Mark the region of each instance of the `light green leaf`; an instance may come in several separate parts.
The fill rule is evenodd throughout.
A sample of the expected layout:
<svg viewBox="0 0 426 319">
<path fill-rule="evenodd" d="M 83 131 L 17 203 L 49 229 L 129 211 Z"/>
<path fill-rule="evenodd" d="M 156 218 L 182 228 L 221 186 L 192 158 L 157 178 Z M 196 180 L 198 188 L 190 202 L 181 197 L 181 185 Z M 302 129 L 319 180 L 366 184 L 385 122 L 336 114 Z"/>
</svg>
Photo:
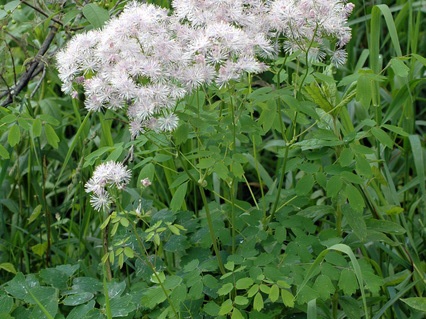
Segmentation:
<svg viewBox="0 0 426 319">
<path fill-rule="evenodd" d="M 222 286 L 222 287 L 218 289 L 217 293 L 220 295 L 225 295 L 229 293 L 233 290 L 233 284 L 231 283 L 227 283 Z"/>
<path fill-rule="evenodd" d="M 6 148 L 2 145 L 0 145 L 0 157 L 4 159 L 9 159 L 10 157 L 9 153 Z"/>
<path fill-rule="evenodd" d="M 258 311 L 260 312 L 264 307 L 264 303 L 262 295 L 259 291 L 255 296 L 254 298 L 253 305 L 254 310 Z"/>
<path fill-rule="evenodd" d="M 9 145 L 13 147 L 19 143 L 21 136 L 21 134 L 19 126 L 16 124 L 14 124 L 10 129 L 8 135 L 8 141 Z"/>
<path fill-rule="evenodd" d="M 226 165 L 221 161 L 215 163 L 213 169 L 216 174 L 223 180 L 226 180 L 229 176 L 229 171 Z"/>
<path fill-rule="evenodd" d="M 13 264 L 11 263 L 6 262 L 4 263 L 0 263 L 0 269 L 2 269 L 6 271 L 11 273 L 16 274 L 17 272 Z"/>
<path fill-rule="evenodd" d="M 279 289 L 278 285 L 274 284 L 273 286 L 272 284 L 269 294 L 269 299 L 273 302 L 277 301 L 279 297 Z"/>
<path fill-rule="evenodd" d="M 410 298 L 400 299 L 404 302 L 409 306 L 419 311 L 426 313 L 426 297 L 412 297 Z"/>
<path fill-rule="evenodd" d="M 281 289 L 281 295 L 283 303 L 286 306 L 292 308 L 294 307 L 294 304 L 295 298 L 291 292 L 285 289 Z"/>
<path fill-rule="evenodd" d="M 41 257 L 43 256 L 47 249 L 47 242 L 45 242 L 43 243 L 37 244 L 31 247 L 31 250 L 37 255 Z"/>
<path fill-rule="evenodd" d="M 234 304 L 241 305 L 247 305 L 249 301 L 249 299 L 243 296 L 236 296 L 234 302 L 236 303 Z"/>
<path fill-rule="evenodd" d="M 396 75 L 402 77 L 406 77 L 409 75 L 409 71 L 410 71 L 409 67 L 405 65 L 403 61 L 399 58 L 393 57 L 390 62 L 391 67 Z"/>
<path fill-rule="evenodd" d="M 385 131 L 378 127 L 373 127 L 372 129 L 371 127 L 371 132 L 375 138 L 376 137 L 378 139 L 380 143 L 387 147 L 391 149 L 393 146 L 393 141 Z"/>
<path fill-rule="evenodd" d="M 250 287 L 254 283 L 253 279 L 249 278 L 242 278 L 238 280 L 237 280 L 236 284 L 236 288 L 239 289 L 246 289 Z"/>
<path fill-rule="evenodd" d="M 17 116 L 14 114 L 9 114 L 5 116 L 0 119 L 0 124 L 9 124 L 15 122 L 17 120 Z"/>
<path fill-rule="evenodd" d="M 197 168 L 204 169 L 212 168 L 216 161 L 216 159 L 210 157 L 208 158 L 204 158 L 200 159 L 199 163 L 197 164 Z"/>
<path fill-rule="evenodd" d="M 388 124 L 383 124 L 382 127 L 386 128 L 386 129 L 395 133 L 401 136 L 407 137 L 410 135 L 407 132 L 406 133 L 402 127 L 400 127 Z"/>
<path fill-rule="evenodd" d="M 224 302 L 223 302 L 221 306 L 219 311 L 219 315 L 225 315 L 231 312 L 233 308 L 232 300 L 230 299 L 228 299 Z"/>
<path fill-rule="evenodd" d="M 36 220 L 38 216 L 39 216 L 41 212 L 42 206 L 40 203 L 39 205 L 37 205 L 28 219 L 28 224 L 30 224 L 35 220 Z"/>
<path fill-rule="evenodd" d="M 231 319 L 244 319 L 244 317 L 241 313 L 237 308 L 234 308 L 231 316 Z"/>
<path fill-rule="evenodd" d="M 109 14 L 107 10 L 102 8 L 97 5 L 93 3 L 90 3 L 84 6 L 82 11 L 84 15 L 86 18 L 95 29 L 101 28 L 104 24 L 109 18 Z"/>
<path fill-rule="evenodd" d="M 307 304 L 307 319 L 316 319 L 318 318 L 317 313 L 316 299 L 311 299 Z"/>
<path fill-rule="evenodd" d="M 33 123 L 32 128 L 32 132 L 34 137 L 38 137 L 41 136 L 42 128 L 42 120 L 41 122 L 40 118 L 36 118 Z"/>
</svg>

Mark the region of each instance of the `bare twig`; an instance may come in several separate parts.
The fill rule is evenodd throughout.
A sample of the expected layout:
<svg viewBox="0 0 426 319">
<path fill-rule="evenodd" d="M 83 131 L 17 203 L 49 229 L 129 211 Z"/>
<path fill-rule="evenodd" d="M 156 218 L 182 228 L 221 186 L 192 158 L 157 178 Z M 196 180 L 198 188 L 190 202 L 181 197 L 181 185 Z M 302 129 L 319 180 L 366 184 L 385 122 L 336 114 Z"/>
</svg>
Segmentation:
<svg viewBox="0 0 426 319">
<path fill-rule="evenodd" d="M 29 66 L 25 72 L 21 76 L 16 85 L 11 88 L 7 94 L 6 100 L 1 103 L 1 106 L 5 107 L 12 103 L 15 96 L 16 96 L 26 87 L 30 80 L 42 71 L 44 67 L 42 60 L 42 58 L 47 51 L 53 40 L 58 30 L 58 26 L 51 26 L 50 31 L 40 48 L 37 54 L 29 64 Z"/>
<path fill-rule="evenodd" d="M 22 0 L 21 0 L 21 4 L 22 3 L 30 7 L 44 16 L 51 19 L 53 21 L 57 23 L 62 26 L 63 26 L 63 22 L 55 18 L 50 16 L 45 12 L 41 9 L 35 6 L 34 6 L 26 1 Z"/>
<path fill-rule="evenodd" d="M 39 81 L 38 81 L 36 86 L 32 92 L 30 96 L 31 100 L 32 99 L 36 92 L 38 90 L 46 75 L 46 66 L 44 64 L 40 64 L 40 68 L 41 67 L 43 72 Z"/>
</svg>

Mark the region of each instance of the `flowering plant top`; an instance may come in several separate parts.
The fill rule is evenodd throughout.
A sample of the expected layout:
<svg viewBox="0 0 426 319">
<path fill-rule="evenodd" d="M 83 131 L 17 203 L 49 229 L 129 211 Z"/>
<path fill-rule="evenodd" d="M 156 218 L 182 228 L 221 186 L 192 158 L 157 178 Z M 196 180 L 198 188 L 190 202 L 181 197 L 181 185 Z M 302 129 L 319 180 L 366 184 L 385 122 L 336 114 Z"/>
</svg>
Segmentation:
<svg viewBox="0 0 426 319">
<path fill-rule="evenodd" d="M 174 11 L 170 16 L 168 11 L 153 5 L 132 3 L 125 8 L 121 15 L 108 21 L 102 30 L 94 30 L 75 36 L 57 56 L 59 76 L 63 82 L 63 92 L 76 96 L 75 85 L 82 85 L 85 93 L 85 105 L 88 110 L 98 111 L 103 108 L 115 110 L 126 109 L 133 139 L 148 129 L 159 131 L 171 131 L 177 127 L 178 119 L 174 112 L 177 101 L 201 86 L 213 83 L 220 86 L 237 79 L 244 73 L 258 73 L 267 69 L 267 65 L 260 59 L 271 59 L 280 52 L 279 42 L 286 53 L 292 53 L 298 51 L 307 53 L 311 60 L 323 60 L 327 55 L 331 55 L 331 61 L 337 65 L 345 63 L 347 53 L 342 49 L 350 39 L 350 30 L 345 24 L 354 4 L 333 0 L 282 0 L 270 1 L 252 0 L 224 1 L 176 0 L 172 4 Z M 333 50 L 325 44 L 333 42 Z"/>
</svg>

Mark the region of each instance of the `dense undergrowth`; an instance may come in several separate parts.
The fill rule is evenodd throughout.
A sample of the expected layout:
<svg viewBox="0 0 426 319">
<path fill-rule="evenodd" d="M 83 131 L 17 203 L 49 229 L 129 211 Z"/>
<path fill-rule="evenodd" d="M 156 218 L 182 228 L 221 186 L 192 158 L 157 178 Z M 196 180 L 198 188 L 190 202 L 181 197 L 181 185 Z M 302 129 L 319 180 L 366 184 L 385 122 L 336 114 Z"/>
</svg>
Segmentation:
<svg viewBox="0 0 426 319">
<path fill-rule="evenodd" d="M 120 108 L 87 112 L 83 87 L 76 88 L 72 97 L 62 92 L 55 57 L 75 35 L 104 26 L 109 18 L 121 14 L 126 1 L 0 1 L 1 48 L 0 173 L 0 318 L 351 318 L 423 318 L 426 309 L 425 286 L 425 229 L 426 215 L 425 164 L 425 107 L 426 33 L 424 1 L 357 1 L 348 23 L 352 31 L 352 39 L 345 47 L 348 62 L 335 68 L 327 57 L 319 61 L 297 51 L 259 58 L 270 67 L 262 72 L 245 73 L 223 85 L 212 83 L 193 88 L 172 107 L 180 121 L 171 133 L 148 129 L 134 134 L 128 130 L 128 119 Z M 133 177 L 120 187 L 108 185 L 108 203 L 96 206 L 92 185 L 86 183 L 96 175 L 97 166 L 122 161 Z M 168 1 L 150 1 L 169 9 Z"/>
</svg>

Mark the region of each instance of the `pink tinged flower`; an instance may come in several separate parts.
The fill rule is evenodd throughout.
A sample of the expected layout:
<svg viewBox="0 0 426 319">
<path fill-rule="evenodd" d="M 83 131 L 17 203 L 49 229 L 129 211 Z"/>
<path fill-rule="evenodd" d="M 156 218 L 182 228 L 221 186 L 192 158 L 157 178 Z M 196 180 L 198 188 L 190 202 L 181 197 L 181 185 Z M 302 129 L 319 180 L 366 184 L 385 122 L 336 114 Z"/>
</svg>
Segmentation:
<svg viewBox="0 0 426 319">
<path fill-rule="evenodd" d="M 141 183 L 143 187 L 148 187 L 152 184 L 149 178 L 145 178 L 141 180 Z"/>
<path fill-rule="evenodd" d="M 119 190 L 123 189 L 128 183 L 131 177 L 131 172 L 122 163 L 111 161 L 104 163 L 97 166 L 90 180 L 85 185 L 85 189 L 87 193 L 91 193 L 91 204 L 95 210 L 107 209 L 112 202 L 110 195 L 108 192 L 111 187 L 114 187 Z"/>
<path fill-rule="evenodd" d="M 130 135 L 131 133 L 131 138 L 134 139 L 140 134 L 144 132 L 144 127 L 143 129 L 141 120 L 136 119 L 132 121 L 131 121 L 129 125 Z"/>
<path fill-rule="evenodd" d="M 103 192 L 100 194 L 93 194 L 90 199 L 90 202 L 93 208 L 98 211 L 107 210 L 112 202 L 111 198 L 110 197 L 107 192 Z"/>
<path fill-rule="evenodd" d="M 341 66 L 345 64 L 347 59 L 347 52 L 344 50 L 339 49 L 334 52 L 331 58 L 331 62 L 337 67 Z"/>
<path fill-rule="evenodd" d="M 166 116 L 158 118 L 158 121 L 156 126 L 157 130 L 165 132 L 170 132 L 177 128 L 179 120 L 177 116 L 173 113 Z"/>
</svg>

